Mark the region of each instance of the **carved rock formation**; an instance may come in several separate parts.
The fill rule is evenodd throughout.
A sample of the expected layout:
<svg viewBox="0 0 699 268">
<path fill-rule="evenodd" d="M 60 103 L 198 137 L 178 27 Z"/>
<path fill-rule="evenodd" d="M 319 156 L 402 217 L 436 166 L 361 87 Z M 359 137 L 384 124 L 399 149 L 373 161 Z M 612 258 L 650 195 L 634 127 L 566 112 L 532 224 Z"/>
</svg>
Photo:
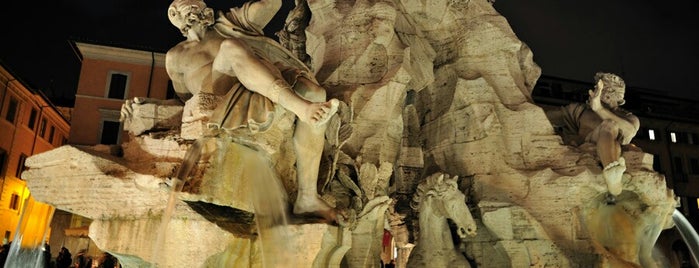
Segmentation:
<svg viewBox="0 0 699 268">
<path fill-rule="evenodd" d="M 668 227 L 676 202 L 662 175 L 652 170 L 652 157 L 637 150 L 623 152 L 628 164 L 621 194 L 613 205 L 606 202 L 606 184 L 592 153 L 562 144 L 541 108 L 531 102 L 530 93 L 540 73 L 529 48 L 517 38 L 505 19 L 496 12 L 489 1 L 323 0 L 308 2 L 311 13 L 306 46 L 316 76 L 329 95 L 343 101 L 338 117 L 329 126 L 319 185 L 326 200 L 349 213 L 347 228 L 322 225 L 288 227 L 301 238 L 313 237 L 325 244 L 309 252 L 318 252 L 314 267 L 337 267 L 344 257 L 349 267 L 377 267 L 388 205 L 396 203 L 390 218 L 402 218 L 411 233 L 417 218 L 400 207 L 405 196 L 411 196 L 425 175 L 440 172 L 457 175 L 479 228 L 477 236 L 464 239 L 463 254 L 478 267 L 536 266 L 565 267 L 615 266 L 624 264 L 649 265 L 650 248 L 662 228 Z M 66 146 L 28 159 L 26 176 L 34 198 L 95 220 L 89 234 L 99 246 L 132 263 L 151 262 L 151 249 L 140 234 L 153 233 L 166 206 L 168 182 L 192 141 L 206 132 L 206 119 L 219 100 L 202 94 L 185 103 L 181 135 L 141 135 L 124 146 L 124 156 L 120 158 Z M 241 133 L 233 140 L 210 140 L 219 152 L 203 159 L 179 198 L 168 232 L 175 243 L 162 249 L 168 257 L 164 267 L 198 267 L 217 264 L 261 264 L 255 256 L 259 246 L 254 238 L 246 181 L 220 175 L 241 171 L 234 156 L 252 148 L 267 156 L 292 201 L 296 192 L 293 150 L 290 143 L 293 117 L 286 113 L 265 134 L 252 136 Z M 236 217 L 219 217 L 234 208 L 241 214 Z M 415 235 L 400 234 L 401 238 L 416 242 Z M 608 237 L 609 230 L 625 230 Z"/>
</svg>

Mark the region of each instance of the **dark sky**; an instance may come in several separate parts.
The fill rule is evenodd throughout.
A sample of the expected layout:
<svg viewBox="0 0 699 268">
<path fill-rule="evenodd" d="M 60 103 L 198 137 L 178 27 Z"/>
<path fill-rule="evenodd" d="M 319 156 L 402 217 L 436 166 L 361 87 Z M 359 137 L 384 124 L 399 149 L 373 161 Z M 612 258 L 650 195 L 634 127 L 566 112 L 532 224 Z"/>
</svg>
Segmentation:
<svg viewBox="0 0 699 268">
<path fill-rule="evenodd" d="M 699 1 L 692 0 L 664 1 L 636 0 L 589 0 L 581 1 L 535 0 L 518 1 L 514 0 L 497 0 L 494 7 L 507 18 L 517 36 L 532 48 L 535 62 L 541 66 L 544 74 L 576 80 L 591 82 L 595 72 L 602 71 L 617 73 L 625 80 L 628 86 L 652 89 L 658 93 L 699 100 L 699 88 L 696 81 L 699 59 Z"/>
<path fill-rule="evenodd" d="M 617 72 L 632 86 L 657 90 L 661 93 L 699 100 L 699 91 L 693 79 L 699 57 L 699 33 L 699 6 L 695 0 L 681 0 L 670 2 L 643 0 L 598 0 L 576 1 L 544 0 L 497 0 L 494 7 L 508 19 L 518 37 L 532 48 L 535 60 L 547 75 L 590 82 L 595 71 Z M 79 61 L 68 40 L 74 40 L 163 52 L 184 38 L 170 24 L 165 13 L 171 0 L 55 0 L 46 2 L 26 1 L 11 1 L 5 4 L 5 13 L 0 20 L 5 27 L 0 44 L 0 60 L 31 87 L 45 91 L 58 104 L 71 103 L 79 75 Z M 209 6 L 220 9 L 236 5 L 244 1 L 212 0 L 206 1 Z M 294 1 L 284 0 L 285 7 L 290 6 Z"/>
</svg>

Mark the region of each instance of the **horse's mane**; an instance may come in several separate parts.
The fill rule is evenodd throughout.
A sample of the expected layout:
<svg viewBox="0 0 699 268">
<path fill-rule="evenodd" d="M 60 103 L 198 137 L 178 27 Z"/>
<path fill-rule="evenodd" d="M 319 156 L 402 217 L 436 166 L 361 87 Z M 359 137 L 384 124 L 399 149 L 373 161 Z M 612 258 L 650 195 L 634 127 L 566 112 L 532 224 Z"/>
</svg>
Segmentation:
<svg viewBox="0 0 699 268">
<path fill-rule="evenodd" d="M 433 174 L 426 179 L 417 186 L 416 192 L 413 196 L 412 201 L 410 205 L 412 209 L 417 211 L 423 198 L 430 196 L 442 196 L 446 192 L 451 189 L 459 189 L 456 183 L 457 179 L 457 175 L 452 178 L 447 174 L 439 172 L 434 174 Z"/>
</svg>

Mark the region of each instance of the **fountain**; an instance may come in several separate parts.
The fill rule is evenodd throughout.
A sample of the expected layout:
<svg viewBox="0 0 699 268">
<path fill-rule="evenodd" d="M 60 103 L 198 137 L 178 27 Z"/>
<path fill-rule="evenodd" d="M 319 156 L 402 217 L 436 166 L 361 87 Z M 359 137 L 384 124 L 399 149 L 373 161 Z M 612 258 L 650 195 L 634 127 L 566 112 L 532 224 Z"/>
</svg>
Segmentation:
<svg viewBox="0 0 699 268">
<path fill-rule="evenodd" d="M 28 202 L 22 209 L 21 215 L 16 229 L 14 238 L 7 254 L 7 258 L 3 267 L 28 267 L 37 268 L 44 267 L 46 254 L 44 254 L 46 249 L 44 241 L 46 241 L 50 230 L 49 225 L 53 216 L 54 209 L 45 205 L 34 202 Z M 39 235 L 24 235 L 32 233 L 24 230 L 38 230 L 43 230 Z M 37 215 L 34 217 L 27 217 L 27 215 Z"/>
<path fill-rule="evenodd" d="M 699 266 L 699 259 L 697 258 L 699 254 L 699 236 L 696 231 L 684 216 L 679 210 L 675 210 L 672 215 L 673 220 L 675 227 L 679 232 L 689 249 L 689 253 L 690 253 L 695 266 Z"/>
<path fill-rule="evenodd" d="M 541 108 L 531 102 L 531 91 L 540 73 L 529 48 L 517 38 L 506 21 L 487 0 L 443 1 L 382 0 L 378 1 L 299 1 L 307 10 L 294 12 L 288 20 L 289 47 L 301 55 L 285 59 L 295 64 L 309 63 L 308 70 L 331 98 L 338 98 L 337 113 L 327 123 L 324 137 L 310 143 L 323 146 L 318 168 L 318 193 L 323 201 L 341 212 L 337 224 L 292 214 L 287 225 L 282 218 L 305 188 L 299 186 L 297 158 L 302 147 L 295 147 L 296 115 L 278 105 L 270 107 L 275 116 L 255 134 L 246 129 L 212 133 L 208 126 L 217 108 L 226 103 L 223 96 L 208 92 L 193 92 L 183 105 L 170 101 L 142 100 L 126 102 L 130 110 L 124 126 L 132 136 L 122 147 L 123 155 L 113 155 L 97 147 L 66 146 L 28 158 L 24 175 L 35 198 L 64 210 L 91 218 L 90 236 L 99 247 L 115 255 L 126 268 L 154 264 L 158 267 L 260 267 L 284 264 L 300 267 L 377 267 L 385 227 L 400 241 L 402 259 L 412 245 L 421 240 L 418 217 L 409 204 L 419 184 L 431 174 L 441 172 L 459 177 L 454 183 L 464 195 L 477 229 L 475 236 L 458 237 L 456 248 L 472 267 L 544 266 L 571 267 L 650 265 L 650 250 L 661 230 L 672 226 L 672 214 L 677 204 L 672 190 L 667 188 L 663 176 L 652 170 L 652 156 L 628 145 L 621 150 L 626 169 L 619 181 L 622 190 L 610 203 L 607 181 L 594 150 L 564 144 Z M 169 128 L 143 122 L 169 121 L 179 115 L 182 123 Z M 296 28 L 301 20 L 309 23 L 305 29 Z M 267 194 L 279 190 L 274 203 Z M 56 189 L 74 189 L 79 195 L 65 191 L 57 193 Z M 398 259 L 399 266 L 409 261 Z"/>
</svg>

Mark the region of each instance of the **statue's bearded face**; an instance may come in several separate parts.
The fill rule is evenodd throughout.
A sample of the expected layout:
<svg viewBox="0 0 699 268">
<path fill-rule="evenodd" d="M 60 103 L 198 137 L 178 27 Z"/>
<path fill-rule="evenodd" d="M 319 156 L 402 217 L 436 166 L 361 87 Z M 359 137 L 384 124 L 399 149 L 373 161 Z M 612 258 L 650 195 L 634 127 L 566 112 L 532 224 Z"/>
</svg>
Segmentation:
<svg viewBox="0 0 699 268">
<path fill-rule="evenodd" d="M 203 1 L 197 0 L 175 0 L 170 6 L 168 13 L 168 17 L 173 25 L 180 29 L 182 33 L 186 36 L 189 29 L 198 26 L 208 27 L 214 23 L 213 9 L 207 7 Z"/>
</svg>

